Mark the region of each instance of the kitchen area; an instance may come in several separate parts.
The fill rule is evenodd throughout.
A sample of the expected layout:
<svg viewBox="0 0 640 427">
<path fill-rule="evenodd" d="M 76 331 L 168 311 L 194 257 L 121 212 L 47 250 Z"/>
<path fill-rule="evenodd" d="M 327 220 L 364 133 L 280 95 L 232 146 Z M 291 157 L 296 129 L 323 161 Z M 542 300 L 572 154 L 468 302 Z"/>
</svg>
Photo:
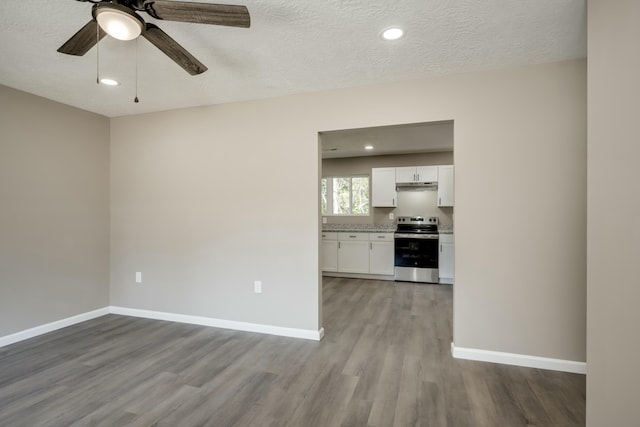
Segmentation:
<svg viewBox="0 0 640 427">
<path fill-rule="evenodd" d="M 321 253 L 320 263 L 323 276 L 425 283 L 453 284 L 455 279 L 454 242 L 454 176 L 453 153 L 453 121 L 438 122 L 319 133 L 322 150 L 321 206 L 322 212 Z"/>
</svg>

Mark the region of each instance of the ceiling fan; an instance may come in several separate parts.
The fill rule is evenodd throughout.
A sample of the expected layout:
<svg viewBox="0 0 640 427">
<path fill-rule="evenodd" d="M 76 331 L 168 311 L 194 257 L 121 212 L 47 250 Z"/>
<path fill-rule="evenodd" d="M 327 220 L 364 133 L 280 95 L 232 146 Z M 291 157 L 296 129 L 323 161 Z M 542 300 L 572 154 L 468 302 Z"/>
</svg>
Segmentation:
<svg viewBox="0 0 640 427">
<path fill-rule="evenodd" d="M 92 19 L 58 49 L 58 52 L 71 55 L 82 56 L 101 40 L 107 34 L 121 40 L 132 40 L 141 35 L 159 49 L 191 75 L 201 74 L 207 70 L 206 66 L 199 61 L 178 43 L 156 25 L 144 21 L 138 12 L 145 12 L 154 18 L 161 20 L 240 27 L 246 28 L 250 27 L 250 14 L 245 6 L 162 0 L 76 0 L 93 3 L 92 12 Z"/>
</svg>

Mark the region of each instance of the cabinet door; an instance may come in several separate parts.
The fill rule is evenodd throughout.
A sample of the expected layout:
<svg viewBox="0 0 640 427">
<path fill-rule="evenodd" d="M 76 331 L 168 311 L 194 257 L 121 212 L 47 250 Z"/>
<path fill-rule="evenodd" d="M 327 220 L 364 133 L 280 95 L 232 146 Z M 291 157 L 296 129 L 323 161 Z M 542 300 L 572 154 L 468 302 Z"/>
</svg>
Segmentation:
<svg viewBox="0 0 640 427">
<path fill-rule="evenodd" d="M 361 240 L 354 240 L 352 241 L 339 241 L 338 256 L 338 272 L 355 273 L 369 273 L 369 242 Z"/>
<path fill-rule="evenodd" d="M 409 183 L 417 181 L 417 176 L 416 167 L 397 167 L 396 170 L 396 183 Z"/>
<path fill-rule="evenodd" d="M 452 235 L 450 239 L 441 239 L 440 245 L 439 260 L 439 277 L 441 283 L 448 283 L 452 284 L 454 280 L 454 268 L 455 264 L 454 259 L 454 247 L 453 238 Z"/>
<path fill-rule="evenodd" d="M 453 165 L 438 166 L 438 174 L 439 178 L 438 183 L 438 207 L 454 207 L 454 170 Z"/>
<path fill-rule="evenodd" d="M 376 207 L 395 207 L 397 202 L 396 181 L 396 172 L 395 168 L 372 168 L 372 201 L 371 206 Z"/>
<path fill-rule="evenodd" d="M 417 182 L 438 182 L 439 177 L 438 176 L 438 166 L 422 166 L 416 168 Z"/>
<path fill-rule="evenodd" d="M 370 241 L 370 269 L 369 271 L 371 274 L 394 275 L 394 243 L 387 241 Z"/>
<path fill-rule="evenodd" d="M 321 255 L 322 267 L 322 271 L 331 271 L 333 272 L 338 271 L 338 240 L 322 240 L 322 251 Z"/>
</svg>

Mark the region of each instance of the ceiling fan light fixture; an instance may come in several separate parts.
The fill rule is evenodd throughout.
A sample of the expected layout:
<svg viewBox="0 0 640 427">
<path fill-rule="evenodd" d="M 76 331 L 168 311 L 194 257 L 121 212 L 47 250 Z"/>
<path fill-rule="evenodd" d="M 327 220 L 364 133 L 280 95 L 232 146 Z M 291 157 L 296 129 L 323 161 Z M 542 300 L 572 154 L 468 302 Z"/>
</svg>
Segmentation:
<svg viewBox="0 0 640 427">
<path fill-rule="evenodd" d="M 132 40 L 140 36 L 144 27 L 143 21 L 136 15 L 132 12 L 115 8 L 111 5 L 97 8 L 95 15 L 97 21 L 99 25 L 107 34 L 116 39 L 125 41 Z"/>
</svg>

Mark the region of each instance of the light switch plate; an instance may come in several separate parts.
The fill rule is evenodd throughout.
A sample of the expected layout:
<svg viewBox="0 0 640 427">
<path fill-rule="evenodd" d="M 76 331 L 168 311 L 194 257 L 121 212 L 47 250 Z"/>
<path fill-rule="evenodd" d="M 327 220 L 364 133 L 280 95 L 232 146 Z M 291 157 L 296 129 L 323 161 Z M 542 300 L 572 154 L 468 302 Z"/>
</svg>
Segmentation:
<svg viewBox="0 0 640 427">
<path fill-rule="evenodd" d="M 395 215 L 394 214 L 392 211 L 388 216 L 389 220 L 394 220 Z"/>
<path fill-rule="evenodd" d="M 140 272 L 136 272 L 136 273 L 135 277 L 136 283 L 142 283 L 142 273 Z"/>
</svg>

